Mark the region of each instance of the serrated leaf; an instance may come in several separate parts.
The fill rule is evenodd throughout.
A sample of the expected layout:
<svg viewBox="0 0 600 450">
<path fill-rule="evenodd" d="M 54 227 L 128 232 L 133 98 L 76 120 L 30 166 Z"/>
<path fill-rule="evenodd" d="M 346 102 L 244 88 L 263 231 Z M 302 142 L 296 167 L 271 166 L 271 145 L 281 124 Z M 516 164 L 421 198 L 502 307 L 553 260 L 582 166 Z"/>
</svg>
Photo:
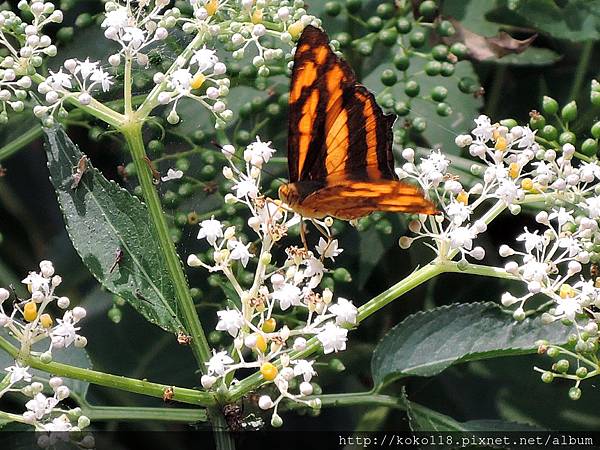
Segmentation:
<svg viewBox="0 0 600 450">
<path fill-rule="evenodd" d="M 540 317 L 528 318 L 521 322 L 516 322 L 510 313 L 503 310 L 495 303 L 452 304 L 412 315 L 390 330 L 375 349 L 371 363 L 373 376 L 376 385 L 407 376 L 434 376 L 453 364 L 483 359 L 532 353 L 537 349 L 535 341 L 545 339 L 553 343 L 562 344 L 566 342 L 570 330 L 558 322 L 547 325 L 542 325 Z"/>
<path fill-rule="evenodd" d="M 136 198 L 115 183 L 107 180 L 99 171 L 89 165 L 76 188 L 72 190 L 73 170 L 83 154 L 69 138 L 62 127 L 46 130 L 46 147 L 51 181 L 54 186 L 70 238 L 84 263 L 96 279 L 109 291 L 123 298 L 148 320 L 164 329 L 175 333 L 184 328 L 178 315 L 174 291 L 165 263 L 160 254 L 156 237 L 146 207 Z M 116 252 L 120 249 L 123 253 L 121 262 L 115 266 Z"/>
<path fill-rule="evenodd" d="M 511 432 L 538 431 L 544 431 L 540 428 L 527 424 L 497 420 L 473 420 L 464 422 L 460 422 L 451 417 L 433 410 L 417 403 L 408 400 L 404 388 L 402 391 L 402 401 L 406 407 L 407 414 L 409 419 L 409 425 L 412 431 L 419 432 Z"/>
</svg>

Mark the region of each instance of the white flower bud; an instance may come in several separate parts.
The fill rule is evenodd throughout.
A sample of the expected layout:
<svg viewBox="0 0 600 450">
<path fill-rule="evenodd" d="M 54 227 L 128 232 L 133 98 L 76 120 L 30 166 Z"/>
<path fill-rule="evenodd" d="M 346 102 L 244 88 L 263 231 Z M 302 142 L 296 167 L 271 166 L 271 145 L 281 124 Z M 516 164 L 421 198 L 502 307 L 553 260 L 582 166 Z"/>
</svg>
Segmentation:
<svg viewBox="0 0 600 450">
<path fill-rule="evenodd" d="M 74 308 L 73 307 L 72 313 L 75 320 L 78 321 L 86 317 L 87 312 L 86 311 L 83 307 L 78 306 Z"/>
<path fill-rule="evenodd" d="M 31 389 L 34 396 L 38 393 L 42 392 L 44 387 L 42 383 L 40 382 L 34 382 L 30 384 L 31 388 Z"/>
<path fill-rule="evenodd" d="M 499 255 L 502 257 L 506 257 L 511 256 L 515 254 L 515 252 L 512 248 L 507 245 L 501 245 L 499 249 Z"/>
<path fill-rule="evenodd" d="M 258 403 L 259 407 L 263 410 L 267 410 L 273 407 L 273 403 L 271 398 L 267 395 L 263 395 L 259 397 Z"/>
<path fill-rule="evenodd" d="M 36 419 L 35 414 L 33 411 L 25 411 L 22 415 L 23 418 L 25 423 L 29 424 L 33 424 L 34 423 Z"/>
<path fill-rule="evenodd" d="M 536 222 L 537 222 L 544 225 L 548 225 L 549 223 L 548 213 L 545 211 L 540 211 L 535 217 Z"/>
<path fill-rule="evenodd" d="M 92 100 L 92 96 L 88 93 L 86 92 L 82 92 L 78 97 L 78 101 L 79 101 L 81 105 L 88 105 L 90 104 Z"/>
<path fill-rule="evenodd" d="M 249 334 L 251 335 L 247 335 L 244 339 L 244 343 L 248 348 L 253 349 L 256 347 L 257 343 L 257 335 L 255 334 Z"/>
<path fill-rule="evenodd" d="M 252 34 L 257 37 L 261 37 L 265 35 L 266 31 L 266 27 L 262 24 L 255 24 L 252 30 Z"/>
<path fill-rule="evenodd" d="M 168 37 L 168 33 L 167 29 L 163 27 L 158 27 L 160 28 L 157 28 L 154 34 L 154 37 L 159 40 L 163 40 L 167 38 Z"/>
<path fill-rule="evenodd" d="M 404 249 L 408 249 L 411 245 L 413 241 L 413 239 L 407 236 L 402 236 L 399 240 L 399 244 L 400 248 Z"/>
<path fill-rule="evenodd" d="M 10 292 L 6 289 L 4 288 L 0 288 L 0 304 L 6 300 L 10 297 Z"/>
<path fill-rule="evenodd" d="M 530 293 L 535 294 L 539 293 L 540 292 L 542 287 L 540 283 L 537 281 L 530 281 L 527 286 Z"/>
<path fill-rule="evenodd" d="M 109 56 L 108 61 L 111 66 L 116 67 L 120 65 L 121 59 L 120 54 L 114 54 Z"/>
<path fill-rule="evenodd" d="M 58 276 L 60 275 L 56 275 L 52 277 L 51 283 L 53 287 L 55 287 L 59 286 L 62 282 L 62 277 Z"/>
<path fill-rule="evenodd" d="M 280 375 L 287 381 L 291 381 L 294 377 L 294 370 L 290 367 L 286 367 L 281 370 Z"/>
<path fill-rule="evenodd" d="M 88 342 L 87 340 L 88 339 L 83 336 L 77 335 L 75 338 L 74 342 L 74 346 L 77 348 L 84 348 L 86 347 Z"/>
<path fill-rule="evenodd" d="M 413 164 L 415 156 L 415 151 L 411 148 L 405 148 L 402 152 L 402 157 L 407 161 Z"/>
<path fill-rule="evenodd" d="M 294 341 L 293 345 L 293 349 L 296 351 L 301 351 L 305 349 L 307 344 L 307 342 L 305 338 L 301 337 L 297 337 Z"/>
<path fill-rule="evenodd" d="M 49 385 L 51 386 L 53 390 L 55 390 L 59 387 L 63 385 L 64 383 L 63 379 L 59 377 L 51 377 L 49 381 Z"/>
<path fill-rule="evenodd" d="M 60 297 L 59 297 L 57 301 L 57 306 L 58 304 L 59 308 L 64 309 L 68 308 L 70 301 L 68 297 L 64 296 Z"/>
<path fill-rule="evenodd" d="M 513 261 L 509 261 L 505 266 L 506 273 L 507 272 L 517 276 L 519 268 L 519 267 L 517 263 Z"/>
<path fill-rule="evenodd" d="M 302 382 L 299 387 L 301 395 L 307 396 L 312 395 L 313 391 L 313 388 L 311 383 L 309 382 Z"/>
<path fill-rule="evenodd" d="M 501 302 L 503 306 L 508 307 L 519 301 L 519 299 L 515 297 L 510 293 L 509 292 L 505 292 L 501 297 Z"/>
<path fill-rule="evenodd" d="M 63 64 L 64 66 L 69 72 L 74 73 L 76 70 L 78 65 L 76 60 L 74 59 L 67 59 Z"/>
<path fill-rule="evenodd" d="M 171 94 L 167 92 L 162 92 L 158 95 L 157 99 L 158 103 L 164 105 L 170 103 L 171 99 Z"/>
<path fill-rule="evenodd" d="M 455 138 L 455 144 L 459 147 L 463 148 L 468 146 L 472 144 L 473 140 L 471 136 L 470 135 L 462 134 L 464 135 L 460 135 Z"/>
<path fill-rule="evenodd" d="M 479 247 L 476 247 L 469 253 L 471 257 L 472 257 L 477 260 L 483 260 L 485 256 L 485 251 L 482 247 L 478 246 Z"/>
<path fill-rule="evenodd" d="M 231 226 L 227 228 L 224 233 L 224 239 L 227 240 L 232 239 L 235 235 L 236 230 L 235 226 Z"/>
<path fill-rule="evenodd" d="M 5 314 L 0 312 L 0 327 L 3 327 L 10 322 L 10 317 Z"/>
<path fill-rule="evenodd" d="M 201 378 L 201 385 L 206 389 L 210 389 L 214 384 L 216 380 L 217 379 L 213 376 L 209 375 L 203 375 Z"/>
<path fill-rule="evenodd" d="M 575 261 L 569 261 L 568 266 L 568 271 L 569 275 L 572 275 L 581 272 L 582 268 L 582 266 L 579 262 Z"/>
<path fill-rule="evenodd" d="M 221 62 L 217 62 L 214 66 L 213 69 L 213 73 L 218 76 L 226 73 L 227 69 L 225 64 Z"/>
<path fill-rule="evenodd" d="M 190 254 L 187 259 L 187 265 L 190 267 L 200 267 L 202 264 L 201 260 L 194 254 Z"/>
<path fill-rule="evenodd" d="M 526 317 L 525 313 L 522 307 L 518 307 L 513 313 L 513 318 L 517 321 L 521 321 L 525 319 Z"/>
<path fill-rule="evenodd" d="M 323 289 L 322 298 L 325 304 L 330 304 L 333 298 L 333 292 L 328 288 Z"/>
<path fill-rule="evenodd" d="M 49 91 L 45 96 L 46 102 L 52 105 L 58 101 L 59 97 L 58 93 L 55 91 Z"/>
</svg>

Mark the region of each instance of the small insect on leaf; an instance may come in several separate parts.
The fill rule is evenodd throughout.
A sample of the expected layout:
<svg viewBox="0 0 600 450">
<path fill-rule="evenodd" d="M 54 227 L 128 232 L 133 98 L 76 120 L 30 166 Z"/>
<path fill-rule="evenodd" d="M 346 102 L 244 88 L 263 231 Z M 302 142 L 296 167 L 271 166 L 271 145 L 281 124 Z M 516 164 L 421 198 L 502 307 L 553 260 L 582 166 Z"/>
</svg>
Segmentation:
<svg viewBox="0 0 600 450">
<path fill-rule="evenodd" d="M 109 273 L 112 273 L 117 266 L 119 265 L 123 258 L 124 254 L 124 253 L 119 247 L 115 253 L 115 258 L 113 263 L 109 271 Z"/>
<path fill-rule="evenodd" d="M 79 160 L 77 164 L 73 169 L 71 189 L 76 189 L 81 181 L 84 174 L 87 170 L 89 160 L 87 156 L 83 155 Z"/>
</svg>

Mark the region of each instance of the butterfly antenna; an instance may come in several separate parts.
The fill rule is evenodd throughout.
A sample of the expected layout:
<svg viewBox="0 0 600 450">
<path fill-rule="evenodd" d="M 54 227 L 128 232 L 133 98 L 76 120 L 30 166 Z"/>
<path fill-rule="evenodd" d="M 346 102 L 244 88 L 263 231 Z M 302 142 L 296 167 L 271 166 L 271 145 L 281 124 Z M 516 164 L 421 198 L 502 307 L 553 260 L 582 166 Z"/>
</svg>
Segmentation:
<svg viewBox="0 0 600 450">
<path fill-rule="evenodd" d="M 234 153 L 231 156 L 241 162 L 249 164 L 252 167 L 256 167 L 263 173 L 271 177 L 272 179 L 277 180 L 284 184 L 288 182 L 286 179 L 277 176 L 261 167 L 254 165 L 250 162 L 245 161 L 243 158 Z M 211 144 L 217 148 L 221 151 L 223 151 L 224 146 L 214 140 L 211 140 Z"/>
</svg>

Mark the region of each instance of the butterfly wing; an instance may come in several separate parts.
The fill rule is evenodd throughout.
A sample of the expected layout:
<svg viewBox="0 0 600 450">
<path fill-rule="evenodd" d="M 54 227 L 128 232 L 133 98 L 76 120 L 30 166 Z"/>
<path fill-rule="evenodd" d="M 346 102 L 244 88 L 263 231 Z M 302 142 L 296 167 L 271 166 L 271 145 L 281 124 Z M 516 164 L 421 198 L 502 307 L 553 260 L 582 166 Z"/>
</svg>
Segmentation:
<svg viewBox="0 0 600 450">
<path fill-rule="evenodd" d="M 353 194 L 356 201 L 359 193 L 368 194 L 369 189 L 378 195 L 365 196 L 371 200 L 361 209 L 395 211 L 434 211 L 432 204 L 423 198 L 422 192 L 417 188 L 398 181 L 394 169 L 392 149 L 392 126 L 395 120 L 394 115 L 385 115 L 377 104 L 372 93 L 356 82 L 356 78 L 350 67 L 331 50 L 328 37 L 324 32 L 310 25 L 304 30 L 296 48 L 289 102 L 289 124 L 288 159 L 290 182 L 295 184 L 305 207 L 316 211 L 312 216 L 321 211 L 334 216 L 332 210 L 342 205 L 330 205 L 344 189 Z M 354 182 L 369 182 L 364 187 L 352 189 Z M 346 195 L 343 208 L 352 208 L 350 198 Z M 383 202 L 380 209 L 376 207 L 376 197 Z M 390 197 L 394 195 L 398 196 L 393 206 Z M 326 189 L 317 199 L 316 191 Z M 421 198 L 420 207 L 415 197 Z M 380 181 L 379 185 L 370 183 Z"/>
</svg>

